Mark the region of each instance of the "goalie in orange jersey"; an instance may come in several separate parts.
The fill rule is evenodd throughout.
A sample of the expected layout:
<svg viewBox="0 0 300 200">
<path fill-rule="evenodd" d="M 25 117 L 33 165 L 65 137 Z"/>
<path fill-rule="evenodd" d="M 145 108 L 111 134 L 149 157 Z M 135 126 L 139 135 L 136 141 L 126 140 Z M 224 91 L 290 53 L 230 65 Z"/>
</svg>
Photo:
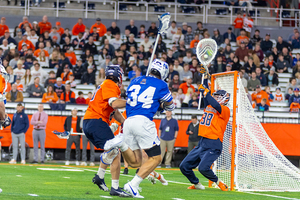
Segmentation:
<svg viewBox="0 0 300 200">
<path fill-rule="evenodd" d="M 0 127 L 2 127 L 4 128 L 10 125 L 11 124 L 11 120 L 5 112 L 5 103 L 6 105 L 5 91 L 7 86 L 8 78 L 9 80 L 9 75 L 6 71 L 4 67 L 0 63 Z"/>
<path fill-rule="evenodd" d="M 198 167 L 199 172 L 205 177 L 218 185 L 220 189 L 224 191 L 228 191 L 228 186 L 223 183 L 215 174 L 210 167 L 214 162 L 220 155 L 222 151 L 222 146 L 223 138 L 230 115 L 230 109 L 226 106 L 230 99 L 230 94 L 223 90 L 219 90 L 211 95 L 208 86 L 207 79 L 205 79 L 203 85 L 200 85 L 199 89 L 202 93 L 204 97 L 204 113 L 200 121 L 199 126 L 199 136 L 202 137 L 198 144 L 185 158 L 180 165 L 180 169 L 182 173 L 186 176 L 193 185 L 187 188 L 190 189 L 197 189 L 204 190 L 205 188 L 199 181 L 199 180 L 195 175 L 193 171 L 194 168 Z"/>
</svg>

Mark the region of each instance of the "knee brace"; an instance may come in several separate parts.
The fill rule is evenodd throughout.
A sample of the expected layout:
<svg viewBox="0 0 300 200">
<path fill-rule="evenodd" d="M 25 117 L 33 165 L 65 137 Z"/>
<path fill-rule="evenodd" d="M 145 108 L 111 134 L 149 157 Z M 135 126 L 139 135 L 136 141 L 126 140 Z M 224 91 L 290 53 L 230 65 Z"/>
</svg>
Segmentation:
<svg viewBox="0 0 300 200">
<path fill-rule="evenodd" d="M 119 154 L 119 149 L 117 148 L 113 148 L 108 151 L 101 154 L 100 159 L 102 163 L 106 165 L 110 165 L 118 154 Z"/>
<path fill-rule="evenodd" d="M 154 146 L 149 149 L 145 150 L 145 151 L 148 156 L 148 157 L 152 157 L 156 156 L 161 155 L 161 152 L 160 145 L 156 145 Z"/>
</svg>

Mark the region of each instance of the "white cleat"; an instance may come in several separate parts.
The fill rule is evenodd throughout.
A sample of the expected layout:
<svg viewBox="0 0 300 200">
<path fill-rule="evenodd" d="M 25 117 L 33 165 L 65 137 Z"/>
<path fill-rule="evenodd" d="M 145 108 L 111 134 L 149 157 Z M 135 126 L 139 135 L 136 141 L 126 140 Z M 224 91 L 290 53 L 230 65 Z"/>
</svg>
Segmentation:
<svg viewBox="0 0 300 200">
<path fill-rule="evenodd" d="M 89 166 L 90 165 L 91 166 L 95 166 L 94 162 L 90 162 Z"/>
<path fill-rule="evenodd" d="M 12 159 L 13 160 L 9 161 L 9 164 L 16 164 L 16 160 Z"/>
<path fill-rule="evenodd" d="M 80 165 L 79 161 L 77 161 L 75 162 L 76 166 L 79 166 Z"/>
<path fill-rule="evenodd" d="M 79 165 L 83 166 L 87 166 L 87 163 L 85 162 L 81 162 L 81 164 Z"/>
<path fill-rule="evenodd" d="M 106 150 L 106 151 L 111 149 L 114 148 L 118 147 L 118 148 L 122 145 L 123 141 L 123 136 L 122 138 L 121 134 L 118 135 L 112 139 L 111 139 L 107 141 L 106 142 L 104 146 L 104 150 Z"/>
<path fill-rule="evenodd" d="M 131 194 L 134 198 L 145 198 L 139 194 L 138 188 L 131 186 L 133 185 L 129 182 L 124 185 L 124 190 Z"/>
<path fill-rule="evenodd" d="M 21 164 L 26 164 L 26 162 L 27 161 L 23 160 L 22 159 Z"/>
<path fill-rule="evenodd" d="M 155 178 L 152 173 L 148 176 L 148 180 L 153 184 L 156 184 L 156 182 Z"/>
<path fill-rule="evenodd" d="M 67 162 L 66 160 L 65 165 L 69 165 L 70 164 L 68 160 Z"/>
<path fill-rule="evenodd" d="M 161 173 L 159 177 L 158 178 L 158 179 L 162 184 L 163 185 L 167 186 L 168 184 L 167 180 L 165 180 L 163 175 Z"/>
</svg>

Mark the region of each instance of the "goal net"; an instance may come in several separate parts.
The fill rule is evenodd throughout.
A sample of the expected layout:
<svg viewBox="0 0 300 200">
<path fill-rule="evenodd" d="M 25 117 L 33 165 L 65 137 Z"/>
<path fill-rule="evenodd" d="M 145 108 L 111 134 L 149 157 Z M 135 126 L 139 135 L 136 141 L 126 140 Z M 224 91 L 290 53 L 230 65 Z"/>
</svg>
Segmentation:
<svg viewBox="0 0 300 200">
<path fill-rule="evenodd" d="M 229 105 L 231 112 L 231 117 L 224 134 L 223 145 L 223 149 L 222 153 L 214 165 L 213 169 L 219 178 L 225 182 L 229 186 L 231 190 L 235 189 L 241 191 L 300 191 L 300 170 L 287 160 L 283 154 L 279 150 L 268 136 L 261 124 L 254 111 L 243 86 L 238 77 L 237 72 L 223 73 L 212 75 L 212 91 L 220 89 L 225 90 L 231 94 Z"/>
</svg>

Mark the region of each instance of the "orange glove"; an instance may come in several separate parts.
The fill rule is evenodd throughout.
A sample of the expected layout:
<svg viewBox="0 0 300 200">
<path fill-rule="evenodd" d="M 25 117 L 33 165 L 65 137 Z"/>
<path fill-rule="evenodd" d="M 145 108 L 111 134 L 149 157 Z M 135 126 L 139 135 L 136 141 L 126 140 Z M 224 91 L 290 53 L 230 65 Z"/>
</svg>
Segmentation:
<svg viewBox="0 0 300 200">
<path fill-rule="evenodd" d="M 198 87 L 198 89 L 204 96 L 205 98 L 206 96 L 210 91 L 207 87 L 206 89 L 206 86 L 202 84 Z"/>
</svg>

